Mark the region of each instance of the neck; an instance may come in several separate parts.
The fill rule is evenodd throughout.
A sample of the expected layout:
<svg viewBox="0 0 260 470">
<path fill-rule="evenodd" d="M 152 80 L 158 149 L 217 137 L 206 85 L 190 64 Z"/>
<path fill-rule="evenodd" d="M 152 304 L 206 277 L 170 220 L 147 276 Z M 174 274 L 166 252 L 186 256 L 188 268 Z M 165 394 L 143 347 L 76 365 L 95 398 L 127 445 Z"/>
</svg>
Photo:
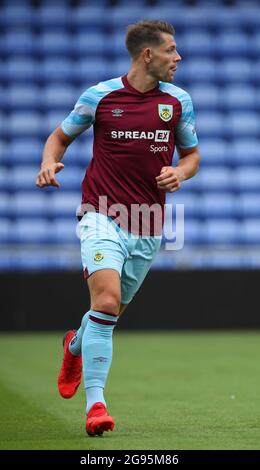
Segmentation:
<svg viewBox="0 0 260 470">
<path fill-rule="evenodd" d="M 132 65 L 127 75 L 127 78 L 130 85 L 138 91 L 143 93 L 148 91 L 151 90 L 157 86 L 158 82 L 158 80 L 153 77 L 143 70 L 138 67 L 139 66 Z"/>
</svg>

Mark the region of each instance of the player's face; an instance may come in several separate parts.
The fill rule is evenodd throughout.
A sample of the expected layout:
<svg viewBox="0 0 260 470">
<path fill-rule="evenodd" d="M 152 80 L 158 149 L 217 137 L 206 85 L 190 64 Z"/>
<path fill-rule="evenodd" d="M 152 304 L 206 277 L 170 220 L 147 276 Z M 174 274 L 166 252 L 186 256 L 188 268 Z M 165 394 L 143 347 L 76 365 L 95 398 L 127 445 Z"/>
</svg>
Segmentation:
<svg viewBox="0 0 260 470">
<path fill-rule="evenodd" d="M 158 80 L 166 82 L 172 82 L 175 72 L 177 69 L 177 64 L 181 59 L 181 57 L 177 51 L 176 47 L 176 43 L 172 35 L 167 33 L 161 33 L 162 37 L 164 41 L 161 45 L 151 49 L 151 61 L 149 65 L 149 72 Z"/>
</svg>

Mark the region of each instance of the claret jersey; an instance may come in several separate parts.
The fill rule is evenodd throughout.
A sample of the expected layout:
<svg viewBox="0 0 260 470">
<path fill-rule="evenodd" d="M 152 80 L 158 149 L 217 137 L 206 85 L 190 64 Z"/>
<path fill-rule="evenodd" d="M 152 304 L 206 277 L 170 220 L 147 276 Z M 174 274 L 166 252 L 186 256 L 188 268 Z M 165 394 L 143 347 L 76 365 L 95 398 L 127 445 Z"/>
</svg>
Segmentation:
<svg viewBox="0 0 260 470">
<path fill-rule="evenodd" d="M 137 229 L 132 227 L 131 214 L 132 205 L 160 206 L 163 212 L 165 201 L 165 192 L 157 188 L 156 178 L 160 173 L 162 166 L 171 166 L 175 145 L 184 148 L 190 148 L 196 146 L 198 142 L 195 130 L 193 106 L 189 94 L 183 90 L 170 83 L 161 82 L 153 89 L 143 93 L 133 88 L 127 80 L 127 75 L 102 82 L 95 86 L 88 88 L 80 97 L 73 110 L 61 124 L 61 128 L 66 135 L 75 138 L 92 125 L 94 126 L 93 157 L 87 170 L 82 185 L 82 203 L 94 206 L 95 210 L 103 212 L 100 208 L 100 196 L 106 196 L 108 210 L 120 204 L 127 209 L 128 230 L 133 232 L 142 233 L 141 226 Z M 150 227 L 149 235 L 154 235 L 154 227 Z M 112 210 L 107 214 L 116 217 Z"/>
</svg>

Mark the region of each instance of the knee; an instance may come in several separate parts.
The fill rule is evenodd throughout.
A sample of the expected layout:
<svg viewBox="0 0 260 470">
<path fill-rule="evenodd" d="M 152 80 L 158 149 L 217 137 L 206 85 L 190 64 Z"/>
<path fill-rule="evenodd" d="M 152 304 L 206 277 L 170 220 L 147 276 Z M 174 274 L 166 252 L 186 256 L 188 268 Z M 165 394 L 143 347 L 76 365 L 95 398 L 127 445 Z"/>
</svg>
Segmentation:
<svg viewBox="0 0 260 470">
<path fill-rule="evenodd" d="M 120 307 L 120 299 L 118 295 L 109 293 L 102 293 L 98 298 L 92 307 L 94 310 L 109 313 L 113 315 L 119 315 Z"/>
</svg>

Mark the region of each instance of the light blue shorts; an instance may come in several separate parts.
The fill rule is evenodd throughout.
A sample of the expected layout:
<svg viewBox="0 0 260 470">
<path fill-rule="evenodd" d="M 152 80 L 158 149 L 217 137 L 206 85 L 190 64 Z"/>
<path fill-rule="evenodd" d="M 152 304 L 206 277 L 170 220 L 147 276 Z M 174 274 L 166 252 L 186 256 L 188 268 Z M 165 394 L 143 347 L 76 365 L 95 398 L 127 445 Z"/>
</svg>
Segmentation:
<svg viewBox="0 0 260 470">
<path fill-rule="evenodd" d="M 161 236 L 140 237 L 125 231 L 116 224 L 112 218 L 96 212 L 88 212 L 83 217 L 79 223 L 79 231 L 81 243 L 81 249 L 82 263 L 86 279 L 93 273 L 102 269 L 114 269 L 118 271 L 121 279 L 121 303 L 128 304 L 133 298 L 140 287 L 150 268 L 154 258 L 160 247 L 161 243 Z"/>
</svg>

